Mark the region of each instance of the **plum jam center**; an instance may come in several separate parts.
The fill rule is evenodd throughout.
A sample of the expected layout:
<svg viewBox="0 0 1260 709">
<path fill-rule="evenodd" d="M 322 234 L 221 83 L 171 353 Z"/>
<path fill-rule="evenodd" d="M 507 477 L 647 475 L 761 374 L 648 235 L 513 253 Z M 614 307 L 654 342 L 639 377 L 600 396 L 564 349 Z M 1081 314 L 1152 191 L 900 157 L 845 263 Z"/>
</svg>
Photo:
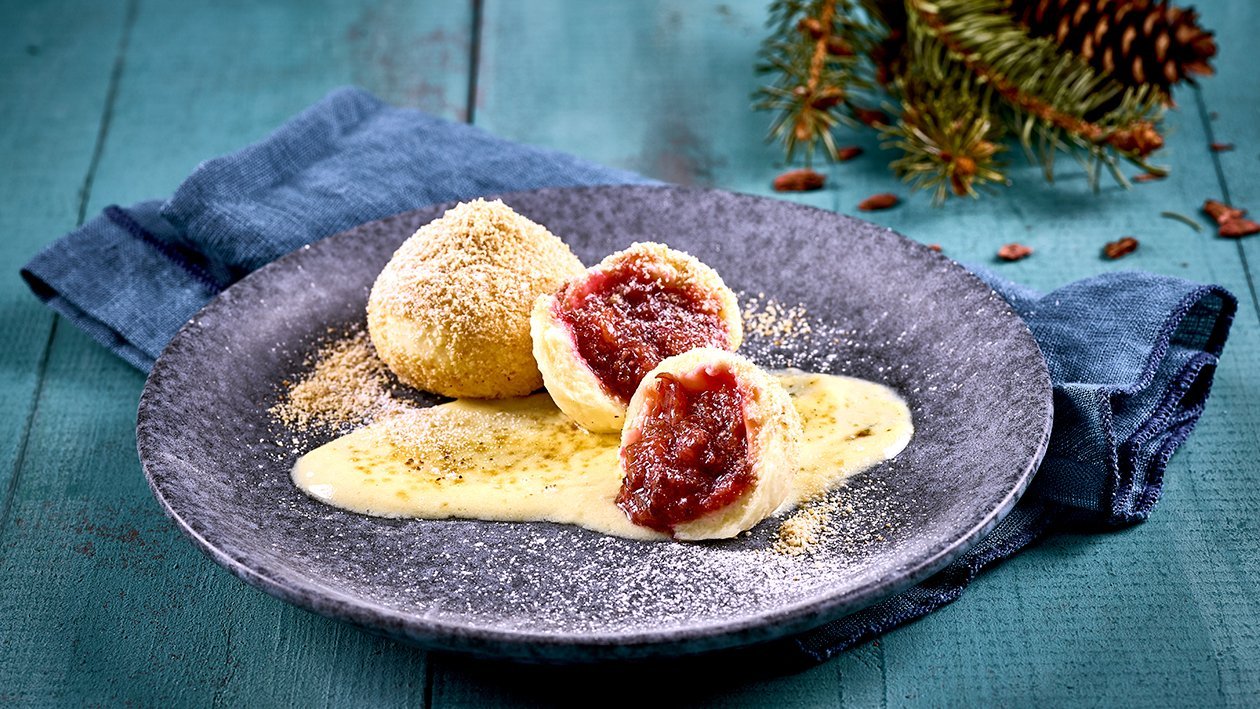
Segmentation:
<svg viewBox="0 0 1260 709">
<path fill-rule="evenodd" d="M 733 374 L 726 370 L 708 371 L 701 369 L 682 378 L 662 372 L 645 395 L 644 408 L 638 429 L 631 433 L 622 449 L 624 480 L 616 502 L 635 524 L 669 533 L 676 524 L 691 521 L 724 507 L 739 498 L 753 483 L 743 406 L 743 394 Z"/>
<path fill-rule="evenodd" d="M 556 313 L 570 328 L 578 352 L 609 394 L 628 404 L 643 377 L 665 358 L 702 346 L 727 348 L 729 344 L 725 326 L 719 315 L 716 299 L 707 296 L 697 288 L 670 282 L 654 273 L 651 262 L 638 258 L 629 258 L 609 269 L 595 273 L 582 284 L 562 290 L 556 302 Z"/>
</svg>

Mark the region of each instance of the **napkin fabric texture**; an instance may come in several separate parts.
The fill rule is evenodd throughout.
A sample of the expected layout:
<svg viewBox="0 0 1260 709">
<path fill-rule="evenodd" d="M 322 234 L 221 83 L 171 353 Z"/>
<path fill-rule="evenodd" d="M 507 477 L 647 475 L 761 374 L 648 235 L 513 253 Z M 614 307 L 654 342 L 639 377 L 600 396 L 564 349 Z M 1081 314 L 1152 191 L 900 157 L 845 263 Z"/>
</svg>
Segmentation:
<svg viewBox="0 0 1260 709">
<path fill-rule="evenodd" d="M 201 164 L 169 200 L 106 208 L 102 214 L 40 252 L 21 272 L 36 296 L 135 367 L 146 371 L 177 330 L 206 302 L 243 275 L 303 245 L 367 221 L 435 203 L 535 188 L 652 182 L 637 175 L 588 163 L 563 154 L 508 142 L 469 126 L 444 121 L 413 110 L 394 108 L 355 88 L 337 90 L 257 144 Z M 1114 273 L 1087 279 L 1043 295 L 981 271 L 980 275 L 1025 318 L 1045 357 L 1054 386 L 1054 427 L 1047 455 L 1031 486 L 1013 512 L 979 544 L 925 582 L 869 608 L 796 637 L 776 642 L 774 649 L 807 662 L 821 661 L 956 600 L 975 575 L 1053 531 L 1097 531 L 1144 520 L 1159 499 L 1166 462 L 1199 420 L 1236 306 L 1236 299 L 1222 288 L 1149 273 Z"/>
<path fill-rule="evenodd" d="M 36 296 L 138 369 L 147 371 L 177 330 L 210 299 L 244 275 L 304 245 L 363 223 L 427 205 L 534 188 L 653 182 L 635 174 L 592 164 L 562 153 L 515 144 L 464 124 L 453 123 L 413 110 L 393 108 L 360 89 L 340 89 L 292 119 L 267 138 L 235 153 L 201 163 L 168 200 L 143 202 L 124 209 L 115 205 L 38 254 L 21 272 Z"/>
</svg>

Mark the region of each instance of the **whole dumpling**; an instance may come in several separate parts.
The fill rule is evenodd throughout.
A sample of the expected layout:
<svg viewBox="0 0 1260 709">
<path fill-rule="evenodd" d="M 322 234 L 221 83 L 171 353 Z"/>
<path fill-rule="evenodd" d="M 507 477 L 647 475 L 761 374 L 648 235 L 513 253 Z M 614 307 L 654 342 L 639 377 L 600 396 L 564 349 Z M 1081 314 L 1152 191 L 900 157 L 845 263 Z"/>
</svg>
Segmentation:
<svg viewBox="0 0 1260 709">
<path fill-rule="evenodd" d="M 535 300 L 584 272 L 581 263 L 566 245 L 544 227 L 518 214 L 501 201 L 476 200 L 458 205 L 420 229 L 401 245 L 377 278 L 368 300 L 367 317 L 370 338 L 381 360 L 406 384 L 449 397 L 500 398 L 527 395 L 542 386 L 542 378 L 532 353 L 529 315 Z"/>
</svg>

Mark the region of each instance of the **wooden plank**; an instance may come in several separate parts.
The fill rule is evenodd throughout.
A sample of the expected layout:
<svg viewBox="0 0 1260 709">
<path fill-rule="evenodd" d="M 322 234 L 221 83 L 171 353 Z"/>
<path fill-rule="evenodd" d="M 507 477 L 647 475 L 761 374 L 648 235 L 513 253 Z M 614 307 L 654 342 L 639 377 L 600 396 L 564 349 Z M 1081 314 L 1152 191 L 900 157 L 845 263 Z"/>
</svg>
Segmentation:
<svg viewBox="0 0 1260 709">
<path fill-rule="evenodd" d="M 0 26 L 11 28 L 9 41 L 0 46 L 0 94 L 8 98 L 0 103 L 0 152 L 5 156 L 6 168 L 0 175 L 0 191 L 8 207 L 0 210 L 0 260 L 8 271 L 0 286 L 0 359 L 6 370 L 0 381 L 0 408 L 6 412 L 7 425 L 0 427 L 0 517 L 3 521 L 18 460 L 24 455 L 27 427 L 32 416 L 54 318 L 32 295 L 15 273 L 51 237 L 75 227 L 81 200 L 79 196 L 91 160 L 114 57 L 122 30 L 124 8 L 88 2 L 65 1 L 35 5 L 0 4 Z"/>
<path fill-rule="evenodd" d="M 670 182 L 714 186 L 756 194 L 769 194 L 772 180 L 784 168 L 777 148 L 764 143 L 768 115 L 749 111 L 749 94 L 756 85 L 752 74 L 753 56 L 762 34 L 764 3 L 751 1 L 722 3 L 587 3 L 559 0 L 526 4 L 488 0 L 485 5 L 476 123 L 498 134 L 524 142 L 566 150 L 593 161 L 629 169 Z M 794 201 L 830 208 L 835 200 L 834 189 L 790 196 Z"/>
<path fill-rule="evenodd" d="M 883 652 L 879 641 L 853 650 L 832 662 L 796 672 L 784 672 L 759 665 L 756 656 L 728 657 L 688 657 L 619 665 L 551 667 L 480 661 L 434 653 L 429 660 L 433 676 L 432 705 L 436 707 L 512 707 L 583 706 L 608 695 L 609 687 L 622 687 L 629 697 L 641 691 L 645 704 L 662 699 L 668 691 L 668 706 L 821 706 L 854 707 L 887 706 L 884 684 Z"/>
<path fill-rule="evenodd" d="M 309 614 L 245 587 L 194 549 L 165 518 L 148 491 L 134 451 L 134 414 L 143 378 L 71 327 L 61 327 L 54 339 L 9 522 L 0 539 L 0 699 L 34 704 L 183 705 L 193 704 L 364 705 L 423 702 L 426 689 L 425 653 Z M 435 4 L 421 11 L 402 1 L 319 3 L 246 3 L 144 4 L 138 13 L 88 211 L 167 193 L 202 159 L 243 146 L 340 84 L 358 82 L 388 99 L 459 118 L 465 105 L 469 7 Z M 100 92 L 85 80 L 18 71 L 3 78 L 37 97 L 6 141 L 30 143 L 31 174 L 43 181 L 0 214 L 28 211 L 29 249 L 72 225 L 85 158 L 76 165 L 76 180 L 57 185 L 55 170 L 37 164 L 41 149 L 64 162 L 79 135 L 94 136 L 101 113 Z M 52 11 L 46 21 L 4 25 L 71 29 L 41 32 L 80 52 L 56 66 L 109 73 L 121 12 L 87 11 L 98 4 Z M 83 93 L 96 98 L 81 129 L 74 125 Z M 97 36 L 112 25 L 114 33 L 100 40 L 103 57 L 88 56 Z M 6 365 L 32 372 L 34 365 L 6 353 Z M 27 205 L 49 200 L 44 223 Z M 34 301 L 23 301 L 30 312 L 50 320 Z"/>
<path fill-rule="evenodd" d="M 1044 187 L 1034 169 L 1019 170 L 1016 186 L 996 199 L 929 210 L 919 195 L 902 208 L 868 216 L 925 242 L 941 242 L 952 257 L 985 265 L 1012 278 L 1047 290 L 1076 278 L 1117 270 L 1141 269 L 1226 285 L 1244 301 L 1217 378 L 1210 406 L 1194 435 L 1169 465 L 1165 498 L 1148 523 L 1121 534 L 1059 538 L 1019 557 L 981 581 L 956 605 L 886 639 L 890 697 L 900 704 L 996 703 L 1137 705 L 1148 704 L 1241 705 L 1260 692 L 1253 668 L 1260 659 L 1260 606 L 1249 589 L 1260 570 L 1247 551 L 1260 533 L 1253 513 L 1260 497 L 1246 475 L 1260 446 L 1260 412 L 1257 408 L 1252 374 L 1260 369 L 1260 343 L 1247 275 L 1235 246 L 1158 215 L 1169 210 L 1193 216 L 1216 177 L 1205 146 L 1209 141 L 1190 90 L 1178 94 L 1183 108 L 1168 114 L 1168 146 L 1159 159 L 1175 168 L 1168 180 L 1090 194 L 1078 174 L 1066 173 L 1054 187 Z M 1208 25 L 1218 30 L 1222 46 L 1246 47 L 1245 23 L 1220 17 L 1218 10 L 1238 4 L 1199 3 Z M 1117 263 L 1097 256 L 1103 242 L 1134 234 L 1143 242 L 1138 252 Z M 997 264 L 991 253 L 1005 241 L 1022 241 L 1039 249 L 1035 256 L 1017 264 Z M 854 180 L 864 192 L 882 191 L 892 185 L 874 171 L 872 160 Z M 1254 115 L 1256 102 L 1238 104 L 1240 118 Z M 1207 79 L 1204 91 L 1222 81 Z"/>
<path fill-rule="evenodd" d="M 984 216 L 977 205 L 967 205 L 937 232 L 949 249 L 978 259 L 1001 240 L 1002 225 L 1025 222 L 1020 240 L 1037 246 L 1040 253 L 1020 264 L 993 267 L 1046 289 L 1074 278 L 1122 268 L 1139 268 L 1227 286 L 1244 300 L 1214 388 L 1211 405 L 1194 436 L 1168 467 L 1166 497 L 1149 522 L 1128 532 L 1106 536 L 1057 539 L 1018 558 L 978 583 L 963 601 L 918 625 L 887 637 L 889 695 L 908 704 L 937 705 L 944 696 L 952 701 L 1009 703 L 1016 697 L 1038 704 L 1063 705 L 1095 701 L 1105 705 L 1177 704 L 1240 705 L 1260 691 L 1253 668 L 1260 659 L 1260 606 L 1249 589 L 1260 570 L 1249 551 L 1260 532 L 1253 513 L 1260 496 L 1243 471 L 1254 469 L 1255 452 L 1260 446 L 1260 415 L 1255 402 L 1253 375 L 1260 367 L 1260 343 L 1247 278 L 1234 246 L 1156 216 L 1165 209 L 1193 214 L 1203 189 L 1215 179 L 1203 147 L 1207 140 L 1196 111 L 1186 109 L 1170 116 L 1169 160 L 1176 170 L 1168 180 L 1094 198 L 1084 194 L 1074 210 L 1024 185 L 1002 201 L 1026 215 Z M 1095 255 L 1099 244 L 1123 234 L 1135 234 L 1143 240 L 1139 252 L 1119 263 L 1104 262 Z M 909 225 L 917 216 L 908 211 L 887 218 L 920 235 L 928 225 Z M 925 674 L 940 679 L 925 685 Z"/>
<path fill-rule="evenodd" d="M 0 685 L 15 701 L 158 705 L 272 703 L 277 705 L 364 704 L 380 698 L 415 703 L 423 695 L 424 653 L 305 612 L 247 588 L 205 558 L 169 522 L 152 499 L 134 454 L 134 408 L 144 378 L 73 329 L 65 328 L 51 357 L 43 400 L 31 434 L 40 444 L 29 457 L 3 542 L 4 573 L 0 575 L 0 595 L 5 606 L 0 622 L 8 662 L 0 663 Z"/>
<path fill-rule="evenodd" d="M 835 668 L 830 665 L 814 667 L 797 674 L 773 675 L 753 665 L 733 664 L 701 656 L 630 664 L 565 667 L 534 666 L 469 660 L 435 653 L 430 660 L 434 671 L 433 706 L 512 707 L 597 706 L 631 704 L 678 706 L 844 706 L 843 697 L 835 693 Z"/>
<path fill-rule="evenodd" d="M 1186 516 L 1185 524 L 1200 531 L 1194 551 L 1202 566 L 1212 570 L 1202 581 L 1205 590 L 1194 599 L 1204 605 L 1201 615 L 1214 632 L 1212 649 L 1219 658 L 1222 700 L 1244 706 L 1260 696 L 1260 675 L 1253 669 L 1260 664 L 1260 596 L 1253 592 L 1260 570 L 1251 541 L 1260 538 L 1260 526 L 1253 513 L 1260 501 L 1260 496 L 1243 471 L 1255 472 L 1260 444 L 1260 403 L 1255 394 L 1255 373 L 1260 370 L 1260 342 L 1252 346 L 1253 339 L 1242 339 L 1234 359 L 1223 362 L 1237 368 L 1237 384 L 1224 403 L 1236 407 L 1226 413 L 1225 427 L 1231 437 L 1223 437 L 1217 450 L 1196 460 L 1198 474 L 1188 478 L 1189 494 L 1205 500 L 1211 513 Z M 1260 127 L 1255 120 L 1260 108 L 1260 82 L 1256 81 L 1251 50 L 1255 28 L 1260 27 L 1260 8 L 1253 3 L 1232 3 L 1219 0 L 1201 5 L 1204 26 L 1217 31 L 1219 53 L 1215 63 L 1218 76 L 1203 81 L 1199 103 L 1208 141 L 1233 144 L 1235 148 L 1228 152 L 1212 152 L 1224 199 L 1252 209 L 1255 219 L 1260 208 Z M 1256 333 L 1260 322 L 1260 235 L 1237 242 L 1248 281 L 1248 292 L 1236 291 L 1243 303 L 1236 328 L 1246 333 Z"/>
<path fill-rule="evenodd" d="M 1244 301 L 1207 410 L 1195 434 L 1169 465 L 1165 498 L 1148 523 L 1120 534 L 1058 538 L 1019 557 L 981 581 L 955 606 L 886 639 L 890 697 L 903 704 L 994 703 L 1137 705 L 1149 704 L 1244 705 L 1260 691 L 1253 668 L 1260 659 L 1260 604 L 1250 589 L 1260 570 L 1248 551 L 1260 532 L 1253 513 L 1260 496 L 1243 471 L 1252 470 L 1260 439 L 1260 411 L 1257 407 L 1252 374 L 1260 369 L 1260 343 L 1247 275 L 1234 245 L 1159 216 L 1167 209 L 1193 216 L 1215 177 L 1193 91 L 1180 92 L 1181 109 L 1168 114 L 1168 146 L 1159 160 L 1175 167 L 1169 180 L 1091 195 L 1078 175 L 1068 174 L 1053 187 L 1044 187 L 1033 170 L 1020 170 L 1017 185 L 996 200 L 950 205 L 933 213 L 914 198 L 903 208 L 870 216 L 920 240 L 941 242 L 955 258 L 985 264 L 1004 275 L 1046 289 L 1095 273 L 1134 268 L 1226 285 Z M 1248 46 L 1243 23 L 1217 14 L 1230 3 L 1199 3 L 1208 25 L 1219 31 L 1222 46 Z M 1117 263 L 1098 257 L 1102 242 L 1133 234 L 1142 240 L 1140 251 Z M 1017 264 L 999 265 L 990 256 L 1000 243 L 1017 240 L 1037 247 L 1035 256 Z M 863 176 L 864 191 L 881 191 L 888 183 L 869 173 Z M 1239 102 L 1239 117 L 1254 115 L 1256 103 Z M 1205 90 L 1222 83 L 1223 78 L 1206 80 Z"/>
<path fill-rule="evenodd" d="M 57 335 L 10 526 L 0 531 L 0 698 L 31 703 L 414 703 L 424 699 L 424 654 L 312 616 L 243 588 L 180 539 L 148 496 L 134 459 L 131 424 L 140 378 L 70 329 Z M 724 679 L 727 689 L 697 689 L 695 699 L 718 703 L 972 704 L 1017 702 L 1243 704 L 1260 693 L 1254 668 L 1260 656 L 1255 589 L 1256 492 L 1250 484 L 1258 429 L 1252 373 L 1260 363 L 1255 308 L 1240 316 L 1207 417 L 1170 468 L 1167 498 L 1147 525 L 1118 535 L 1062 539 L 1022 556 L 980 582 L 961 603 L 798 677 Z M 764 117 L 744 110 L 763 8 L 753 3 L 594 9 L 575 3 L 520 9 L 489 1 L 478 122 L 499 132 L 664 177 L 762 193 L 777 170 L 775 151 L 759 144 Z M 368 47 L 429 47 L 406 23 L 438 21 L 387 2 L 333 8 L 235 7 L 230 18 L 199 8 L 143 7 L 120 101 L 91 206 L 164 194 L 201 158 L 240 146 L 346 78 L 405 97 L 413 61 L 389 80 L 385 48 L 352 56 L 350 24 L 370 17 L 359 37 L 377 38 L 396 30 L 402 39 Z M 1179 168 L 1172 180 L 1093 198 L 1072 176 L 1045 190 L 1031 171 L 1001 199 L 931 210 L 921 198 L 875 217 L 963 258 L 984 260 L 1003 239 L 1036 240 L 1037 257 L 1002 270 L 1043 288 L 1116 267 L 1136 267 L 1220 282 L 1238 291 L 1247 281 L 1234 244 L 1220 243 L 1156 216 L 1161 209 L 1192 210 L 1212 177 L 1200 153 L 1206 134 L 1183 112 L 1174 116 L 1169 160 Z M 6 192 L 13 233 L 57 233 L 73 200 L 54 164 L 99 122 L 100 91 L 83 127 L 67 117 L 93 90 L 19 71 L 0 80 L 43 99 L 22 104 L 30 119 L 3 114 L 2 144 L 52 157 L 25 174 L 48 175 L 46 189 Z M 596 672 L 516 668 L 443 658 L 435 664 L 434 703 L 471 704 L 556 699 L 567 685 L 605 691 L 614 681 L 643 681 L 635 668 Z M 865 194 L 897 188 L 878 155 L 833 169 L 833 190 L 797 199 L 848 211 Z M 122 18 L 83 6 L 57 22 L 18 21 L 5 27 L 55 27 L 80 48 Z M 1118 265 L 1097 259 L 1097 246 L 1123 231 L 1141 236 L 1143 249 Z M 1245 25 L 1215 21 L 1225 4 L 1202 7 L 1224 46 L 1246 47 Z M 109 51 L 97 61 L 64 61 L 62 71 L 108 73 Z M 22 354 L 0 353 L 17 376 L 30 376 Z M 1260 101 L 1237 103 L 1244 124 Z"/>
<path fill-rule="evenodd" d="M 379 0 L 261 3 L 238 1 L 228 3 L 194 2 L 175 8 L 144 8 L 127 68 L 106 160 L 102 162 L 98 182 L 110 189 L 97 191 L 90 206 L 93 213 L 111 203 L 126 204 L 169 194 L 203 159 L 230 152 L 267 135 L 281 123 L 342 84 L 356 84 L 395 104 L 414 106 L 457 121 L 465 114 L 470 8 L 462 3 L 431 3 L 422 9 L 402 0 Z"/>
<path fill-rule="evenodd" d="M 51 238 L 81 222 L 96 157 L 94 151 L 121 38 L 125 36 L 125 7 L 78 2 L 57 2 L 28 7 L 7 4 L 0 8 L 0 26 L 14 28 L 13 37 L 0 50 L 0 94 L 22 98 L 0 104 L 0 144 L 12 170 L 3 174 L 5 199 L 11 206 L 0 213 L 6 237 L 0 244 L 0 257 L 15 270 Z M 0 433 L 4 491 L 0 513 L 0 577 L 5 587 L 0 635 L 3 660 L 0 664 L 0 684 L 5 699 L 20 699 L 29 669 L 26 650 L 33 636 L 24 624 L 26 595 L 25 564 L 15 562 L 12 543 L 13 499 L 30 446 L 29 432 L 41 394 L 55 318 L 31 296 L 24 284 L 13 274 L 0 285 L 5 337 L 0 345 L 0 359 L 9 373 L 0 382 L 0 403 L 11 415 Z"/>
<path fill-rule="evenodd" d="M 1197 432 L 1169 466 L 1166 498 L 1149 523 L 1121 534 L 1060 538 L 1019 558 L 985 578 L 956 606 L 830 663 L 840 675 L 830 690 L 815 672 L 798 678 L 809 697 L 861 695 L 862 704 L 939 705 L 1014 702 L 1026 697 L 1052 704 L 1237 703 L 1260 691 L 1252 668 L 1260 658 L 1260 614 L 1248 585 L 1260 572 L 1244 550 L 1260 533 L 1252 513 L 1260 498 L 1244 471 L 1252 469 L 1260 428 L 1251 373 L 1260 369 L 1260 345 L 1253 306 L 1245 305 L 1216 382 L 1212 403 Z M 777 151 L 760 143 L 767 116 L 746 110 L 756 79 L 751 72 L 765 9 L 760 3 L 608 6 L 556 1 L 527 8 L 491 0 L 486 3 L 476 123 L 498 133 L 670 180 L 763 194 L 780 166 Z M 1043 289 L 1104 272 L 1136 268 L 1224 285 L 1245 298 L 1249 282 L 1236 248 L 1159 215 L 1168 209 L 1192 215 L 1215 176 L 1192 93 L 1181 93 L 1183 109 L 1169 115 L 1169 144 L 1160 159 L 1175 166 L 1172 178 L 1127 191 L 1110 185 L 1093 195 L 1080 171 L 1064 162 L 1055 185 L 1044 185 L 1039 170 L 1013 155 L 1015 187 L 980 201 L 957 201 L 937 210 L 923 194 L 910 194 L 885 167 L 892 157 L 869 131 L 841 138 L 868 150 L 860 159 L 832 168 L 827 192 L 787 198 L 851 213 L 866 195 L 891 191 L 908 197 L 901 208 L 863 215 L 927 243 L 942 243 L 949 254 Z M 444 660 L 435 662 L 434 700 L 459 705 L 503 688 L 495 680 Z M 1220 30 L 1222 46 L 1248 47 L 1245 21 L 1212 21 L 1228 3 L 1201 3 L 1208 25 Z M 1101 245 L 1122 235 L 1138 235 L 1143 247 L 1121 262 L 1101 259 Z M 1009 240 L 1032 244 L 1038 254 L 1019 264 L 997 264 L 994 251 Z M 528 696 L 555 699 L 584 673 L 554 673 Z M 770 686 L 759 679 L 733 680 L 752 698 Z M 1260 100 L 1236 101 L 1238 119 L 1250 121 Z M 1251 65 L 1239 59 L 1238 73 Z"/>
<path fill-rule="evenodd" d="M 1215 2 L 1201 7 L 1205 26 L 1218 29 L 1218 54 L 1214 63 L 1217 73 L 1215 77 L 1204 80 L 1197 105 L 1208 125 L 1208 142 L 1234 146 L 1230 150 L 1222 152 L 1211 151 L 1211 156 L 1218 169 L 1219 198 L 1252 211 L 1250 217 L 1260 221 L 1260 123 L 1255 119 L 1260 105 L 1260 84 L 1255 75 L 1251 33 L 1260 25 L 1260 8 L 1254 3 Z M 1254 308 L 1260 310 L 1260 241 L 1260 236 L 1250 236 L 1239 241 L 1238 245 L 1249 272 L 1251 289 L 1249 294 Z"/>
<path fill-rule="evenodd" d="M 713 186 L 757 194 L 771 194 L 770 182 L 784 168 L 776 147 L 764 144 L 765 115 L 748 111 L 752 59 L 764 19 L 762 3 L 617 3 L 545 2 L 523 5 L 489 0 L 485 3 L 475 124 L 509 138 L 567 151 L 591 160 L 633 170 L 672 182 Z M 475 664 L 445 656 L 432 657 L 434 706 L 551 705 L 605 695 L 609 686 L 641 687 L 643 671 L 651 674 L 657 686 L 680 686 L 685 702 L 726 705 L 868 705 L 883 694 L 877 650 L 865 648 L 827 665 L 796 675 L 773 677 L 729 673 L 701 662 L 665 663 L 642 667 L 514 669 Z M 837 200 L 835 189 L 788 196 L 801 203 L 830 209 Z"/>
</svg>

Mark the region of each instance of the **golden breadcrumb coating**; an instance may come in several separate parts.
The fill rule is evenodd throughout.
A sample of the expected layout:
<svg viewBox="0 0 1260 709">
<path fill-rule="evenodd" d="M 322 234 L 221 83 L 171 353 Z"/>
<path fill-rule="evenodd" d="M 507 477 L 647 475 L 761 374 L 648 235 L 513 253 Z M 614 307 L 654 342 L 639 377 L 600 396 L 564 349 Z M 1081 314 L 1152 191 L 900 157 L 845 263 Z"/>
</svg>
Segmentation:
<svg viewBox="0 0 1260 709">
<path fill-rule="evenodd" d="M 542 386 L 542 378 L 531 351 L 530 308 L 541 294 L 554 292 L 566 281 L 583 273 L 582 265 L 566 245 L 544 227 L 521 216 L 500 201 L 476 200 L 458 205 L 420 229 L 400 247 L 377 278 L 367 308 L 369 334 L 380 357 L 402 381 L 418 388 L 451 397 L 500 398 L 526 395 Z"/>
</svg>

